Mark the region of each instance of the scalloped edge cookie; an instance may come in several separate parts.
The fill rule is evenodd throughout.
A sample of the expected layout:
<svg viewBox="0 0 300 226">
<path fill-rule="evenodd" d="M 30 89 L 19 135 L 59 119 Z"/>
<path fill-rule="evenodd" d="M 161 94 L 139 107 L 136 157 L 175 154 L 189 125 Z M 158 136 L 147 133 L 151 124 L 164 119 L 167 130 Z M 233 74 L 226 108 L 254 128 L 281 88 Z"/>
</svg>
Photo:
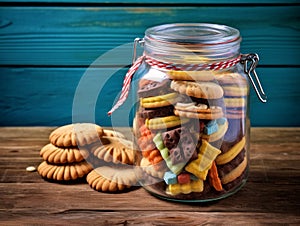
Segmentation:
<svg viewBox="0 0 300 226">
<path fill-rule="evenodd" d="M 49 139 L 52 144 L 56 146 L 62 147 L 81 146 L 87 145 L 92 143 L 98 140 L 101 135 L 102 137 L 103 133 L 103 128 L 98 125 L 91 123 L 74 123 L 76 124 L 72 124 L 61 126 L 56 129 L 50 134 Z"/>
<path fill-rule="evenodd" d="M 70 147 L 68 148 L 64 148 L 58 147 L 56 146 L 51 143 L 50 143 L 46 145 L 40 150 L 40 155 L 43 159 L 49 163 L 58 164 L 80 162 L 87 158 L 89 156 L 89 152 L 87 150 Z"/>
<path fill-rule="evenodd" d="M 90 185 L 90 187 L 97 191 L 106 192 L 117 192 L 122 191 L 131 187 L 132 186 L 137 184 L 137 178 L 135 173 L 134 168 L 130 167 L 110 166 L 102 166 L 93 170 L 88 174 L 86 179 L 88 184 Z"/>
<path fill-rule="evenodd" d="M 66 181 L 75 180 L 79 178 L 81 178 L 85 176 L 93 169 L 91 165 L 87 162 L 83 161 L 79 163 L 75 163 L 67 165 L 54 165 L 50 164 L 46 161 L 43 161 L 38 167 L 37 172 L 44 178 L 46 178 L 51 180 L 62 181 Z"/>
<path fill-rule="evenodd" d="M 95 156 L 107 162 L 119 163 L 133 165 L 134 163 L 134 146 L 133 142 L 130 141 L 125 139 L 114 137 L 101 137 L 101 139 L 102 145 L 96 144 L 98 145 L 91 146 L 91 151 L 94 155 Z"/>
<path fill-rule="evenodd" d="M 221 86 L 213 82 L 199 82 L 185 81 L 173 80 L 171 83 L 171 88 L 176 91 L 182 94 L 186 94 L 186 95 L 198 98 L 209 99 L 215 99 L 222 98 L 224 93 L 224 92 Z"/>
</svg>

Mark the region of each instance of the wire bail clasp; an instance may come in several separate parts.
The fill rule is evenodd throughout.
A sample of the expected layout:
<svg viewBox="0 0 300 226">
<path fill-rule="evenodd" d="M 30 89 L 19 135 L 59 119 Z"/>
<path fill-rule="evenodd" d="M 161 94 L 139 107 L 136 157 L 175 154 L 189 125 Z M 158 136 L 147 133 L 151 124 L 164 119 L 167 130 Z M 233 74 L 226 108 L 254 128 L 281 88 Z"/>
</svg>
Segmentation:
<svg viewBox="0 0 300 226">
<path fill-rule="evenodd" d="M 144 44 L 144 39 L 142 38 L 135 38 L 133 48 L 133 53 L 132 64 L 134 64 L 134 63 L 137 59 L 137 44 L 138 44 L 142 47 Z"/>
<path fill-rule="evenodd" d="M 258 54 L 254 53 L 250 53 L 252 54 L 246 54 L 241 56 L 241 61 L 240 59 L 241 64 L 244 64 L 244 71 L 248 76 L 256 93 L 258 97 L 261 102 L 266 103 L 267 101 L 267 97 L 264 91 L 257 74 L 255 70 L 255 69 L 258 64 L 259 59 Z M 254 77 L 254 79 L 252 78 L 251 73 L 253 73 Z M 256 82 L 258 84 L 258 88 L 256 84 Z"/>
</svg>

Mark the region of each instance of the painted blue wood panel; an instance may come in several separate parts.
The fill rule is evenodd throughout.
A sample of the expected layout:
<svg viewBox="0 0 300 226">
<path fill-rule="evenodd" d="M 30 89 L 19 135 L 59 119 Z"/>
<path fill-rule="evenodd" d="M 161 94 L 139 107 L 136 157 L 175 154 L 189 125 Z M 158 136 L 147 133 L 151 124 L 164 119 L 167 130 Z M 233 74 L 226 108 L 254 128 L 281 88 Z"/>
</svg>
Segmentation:
<svg viewBox="0 0 300 226">
<path fill-rule="evenodd" d="M 132 3 L 141 4 L 145 3 L 156 4 L 280 4 L 299 3 L 299 1 L 297 0 L 289 0 L 285 1 L 281 0 L 247 0 L 243 1 L 239 0 L 184 0 L 186 1 L 180 0 L 159 0 L 161 1 L 153 0 L 142 0 L 144 1 L 138 0 L 109 0 L 105 1 L 93 0 L 87 0 L 83 3 L 88 3 L 107 4 L 112 3 L 125 4 Z M 44 3 L 82 3 L 84 2 L 81 0 L 12 0 L 1 0 L 1 2 L 16 2 L 35 3 L 39 3 L 43 2 Z"/>
<path fill-rule="evenodd" d="M 110 108 L 121 87 L 123 77 L 127 69 L 118 67 L 130 64 L 131 59 L 132 41 L 135 37 L 142 37 L 148 27 L 164 23 L 185 22 L 206 22 L 224 24 L 238 28 L 243 36 L 242 53 L 257 52 L 260 56 L 260 66 L 257 70 L 268 95 L 268 104 L 262 104 L 251 90 L 251 113 L 253 126 L 300 126 L 299 110 L 300 60 L 300 4 L 298 0 L 262 0 L 229 0 L 198 1 L 192 0 L 183 1 L 179 0 L 154 1 L 147 0 L 142 3 L 136 0 L 114 0 L 102 1 L 88 0 L 84 2 L 79 0 L 16 0 L 14 4 L 4 4 L 11 1 L 3 0 L 0 9 L 0 98 L 1 126 L 63 125 L 74 121 L 84 121 L 95 122 L 105 126 L 127 126 L 131 120 L 129 113 L 133 102 L 132 98 L 110 118 L 105 114 Z M 103 58 L 98 68 L 86 70 L 99 56 Z M 113 49 L 113 54 L 106 58 L 102 56 L 110 55 Z"/>
<path fill-rule="evenodd" d="M 116 47 L 133 41 L 135 37 L 143 37 L 144 32 L 147 28 L 158 24 L 180 22 L 204 22 L 226 24 L 238 28 L 243 36 L 242 53 L 257 52 L 261 55 L 261 65 L 299 65 L 300 53 L 300 29 L 299 16 L 300 6 L 260 6 L 256 7 L 250 6 L 229 7 L 227 6 L 208 6 L 198 7 L 192 6 L 186 7 L 182 6 L 178 7 L 0 7 L 0 65 L 61 65 L 86 66 L 99 56 Z M 109 65 L 115 65 L 129 55 L 120 54 L 113 62 L 109 62 Z"/>
<path fill-rule="evenodd" d="M 126 69 L 108 68 L 89 69 L 88 71 L 84 68 L 3 68 L 0 71 L 0 86 L 2 94 L 0 98 L 0 107 L 1 111 L 0 126 L 22 125 L 26 126 L 35 125 L 60 125 L 72 122 L 72 118 L 77 121 L 83 121 L 96 122 L 104 126 L 127 126 L 132 119 L 128 116 L 134 99 L 129 99 L 126 104 L 116 111 L 111 118 L 105 114 L 111 107 L 121 88 L 122 82 Z M 299 101 L 300 93 L 299 87 L 300 81 L 300 68 L 258 68 L 258 73 L 264 86 L 265 90 L 268 95 L 268 100 L 267 104 L 262 104 L 257 98 L 252 89 L 251 94 L 251 117 L 253 126 L 300 126 L 300 119 L 299 115 L 300 109 Z"/>
</svg>

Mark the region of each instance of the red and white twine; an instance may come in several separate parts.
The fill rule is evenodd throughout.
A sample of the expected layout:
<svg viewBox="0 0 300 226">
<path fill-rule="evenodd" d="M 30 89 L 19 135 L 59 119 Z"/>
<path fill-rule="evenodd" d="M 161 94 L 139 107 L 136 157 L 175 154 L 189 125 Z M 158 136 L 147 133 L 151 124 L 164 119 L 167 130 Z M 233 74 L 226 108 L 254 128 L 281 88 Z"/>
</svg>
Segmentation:
<svg viewBox="0 0 300 226">
<path fill-rule="evenodd" d="M 121 94 L 117 102 L 108 113 L 108 115 L 110 115 L 118 108 L 124 103 L 128 96 L 132 77 L 139 67 L 143 61 L 144 61 L 151 66 L 156 67 L 161 69 L 181 71 L 192 71 L 215 70 L 220 70 L 228 68 L 233 66 L 240 62 L 241 58 L 241 55 L 236 58 L 227 61 L 223 61 L 209 64 L 177 64 L 166 62 L 161 62 L 154 59 L 148 56 L 142 55 L 144 56 L 139 57 L 130 68 L 126 74 L 123 82 L 123 86 L 121 92 Z"/>
</svg>

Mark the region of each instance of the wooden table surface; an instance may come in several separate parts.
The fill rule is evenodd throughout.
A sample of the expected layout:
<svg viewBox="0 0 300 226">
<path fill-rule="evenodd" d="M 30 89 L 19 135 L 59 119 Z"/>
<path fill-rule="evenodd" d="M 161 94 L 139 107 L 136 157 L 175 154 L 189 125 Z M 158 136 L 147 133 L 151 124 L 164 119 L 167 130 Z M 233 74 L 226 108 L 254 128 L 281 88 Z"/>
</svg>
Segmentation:
<svg viewBox="0 0 300 226">
<path fill-rule="evenodd" d="M 41 147 L 48 143 L 48 136 L 54 127 L 1 127 L 0 133 L 0 225 L 135 225 L 199 225 L 208 224 L 241 225 L 247 223 L 251 225 L 278 224 L 287 225 L 291 224 L 300 225 L 300 128 L 253 128 L 251 136 L 251 157 L 250 174 L 247 184 L 235 195 L 217 202 L 202 204 L 187 204 L 177 203 L 161 200 L 148 194 L 143 188 L 137 187 L 128 192 L 117 194 L 108 194 L 95 191 L 84 182 L 75 184 L 60 184 L 47 182 L 40 177 L 37 172 L 26 172 L 26 166 L 37 166 L 42 160 L 39 154 Z"/>
</svg>

